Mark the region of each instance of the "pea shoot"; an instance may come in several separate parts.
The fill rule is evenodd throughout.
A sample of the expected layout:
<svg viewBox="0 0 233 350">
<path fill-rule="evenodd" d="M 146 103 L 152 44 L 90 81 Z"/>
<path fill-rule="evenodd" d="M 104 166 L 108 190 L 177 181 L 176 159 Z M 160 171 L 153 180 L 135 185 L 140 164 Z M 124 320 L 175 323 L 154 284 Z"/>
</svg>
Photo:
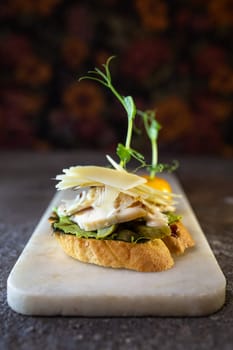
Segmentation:
<svg viewBox="0 0 233 350">
<path fill-rule="evenodd" d="M 102 65 L 104 69 L 102 70 L 96 67 L 92 70 L 88 71 L 88 75 L 80 77 L 79 81 L 87 79 L 96 81 L 110 89 L 111 91 L 119 101 L 127 113 L 127 117 L 128 123 L 125 144 L 118 143 L 116 152 L 120 160 L 120 166 L 125 168 L 127 163 L 133 158 L 137 160 L 140 164 L 140 165 L 137 169 L 144 167 L 148 168 L 150 172 L 150 178 L 152 179 L 155 177 L 156 173 L 165 170 L 172 171 L 176 169 L 179 163 L 175 162 L 171 165 L 167 164 L 158 163 L 158 147 L 157 143 L 158 135 L 161 126 L 155 118 L 156 114 L 154 110 L 141 111 L 137 109 L 134 100 L 132 96 L 123 96 L 117 91 L 112 82 L 112 79 L 109 67 L 111 62 L 116 56 L 112 56 L 107 59 L 106 63 Z M 152 157 L 150 165 L 146 164 L 144 157 L 141 153 L 131 147 L 132 138 L 135 118 L 137 115 L 142 117 L 147 135 L 150 140 L 151 144 Z"/>
<path fill-rule="evenodd" d="M 158 169 L 158 147 L 157 142 L 159 130 L 161 129 L 161 126 L 155 118 L 156 113 L 154 110 L 142 111 L 138 110 L 136 113 L 142 117 L 147 135 L 151 143 L 151 151 L 152 153 L 150 169 L 150 178 L 153 179 Z"/>
<path fill-rule="evenodd" d="M 120 159 L 120 164 L 122 167 L 126 167 L 126 164 L 130 161 L 132 156 L 134 158 L 142 164 L 144 163 L 144 156 L 137 151 L 131 148 L 131 143 L 133 130 L 134 120 L 137 112 L 135 104 L 132 96 L 122 96 L 116 89 L 113 85 L 109 67 L 110 63 L 115 56 L 112 56 L 107 59 L 106 64 L 103 64 L 104 71 L 94 67 L 94 70 L 88 71 L 88 75 L 79 78 L 79 82 L 84 79 L 88 79 L 96 81 L 100 83 L 110 89 L 111 91 L 117 98 L 122 105 L 125 110 L 127 114 L 128 124 L 126 139 L 124 145 L 120 143 L 118 144 L 116 152 Z"/>
</svg>

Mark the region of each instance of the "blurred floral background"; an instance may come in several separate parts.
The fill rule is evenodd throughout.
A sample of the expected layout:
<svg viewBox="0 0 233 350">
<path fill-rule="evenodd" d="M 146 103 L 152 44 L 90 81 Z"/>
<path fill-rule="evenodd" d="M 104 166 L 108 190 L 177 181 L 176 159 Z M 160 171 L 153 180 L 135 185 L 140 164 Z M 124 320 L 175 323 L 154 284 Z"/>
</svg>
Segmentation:
<svg viewBox="0 0 233 350">
<path fill-rule="evenodd" d="M 223 156 L 232 156 L 233 132 L 233 77 L 232 52 L 233 0 L 134 0 L 82 0 L 78 1 L 60 0 L 9 0 L 0 3 L 1 31 L 0 59 L 1 69 L 0 122 L 0 149 L 32 149 L 36 150 L 93 148 L 106 151 L 115 149 L 116 143 L 124 141 L 126 131 L 127 117 L 119 104 L 105 88 L 89 80 L 78 82 L 78 78 L 91 69 L 104 63 L 109 56 L 116 55 L 111 65 L 114 86 L 124 95 L 132 95 L 135 99 L 137 106 L 142 109 L 156 109 L 158 119 L 163 127 L 160 132 L 159 141 L 161 149 L 194 154 L 219 154 Z M 147 144 L 143 134 L 134 136 L 136 147 L 146 148 Z"/>
</svg>

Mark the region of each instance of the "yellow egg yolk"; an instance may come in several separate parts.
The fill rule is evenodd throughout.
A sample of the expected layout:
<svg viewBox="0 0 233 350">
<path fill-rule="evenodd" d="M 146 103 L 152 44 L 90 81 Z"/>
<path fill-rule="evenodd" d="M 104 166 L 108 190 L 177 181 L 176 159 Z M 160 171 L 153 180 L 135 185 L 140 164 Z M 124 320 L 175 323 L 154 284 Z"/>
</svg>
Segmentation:
<svg viewBox="0 0 233 350">
<path fill-rule="evenodd" d="M 149 175 L 143 175 L 142 177 L 146 178 L 148 180 L 146 184 L 147 185 L 153 188 L 164 192 L 171 193 L 172 191 L 170 184 L 164 179 L 156 176 L 152 179 L 151 180 Z"/>
</svg>

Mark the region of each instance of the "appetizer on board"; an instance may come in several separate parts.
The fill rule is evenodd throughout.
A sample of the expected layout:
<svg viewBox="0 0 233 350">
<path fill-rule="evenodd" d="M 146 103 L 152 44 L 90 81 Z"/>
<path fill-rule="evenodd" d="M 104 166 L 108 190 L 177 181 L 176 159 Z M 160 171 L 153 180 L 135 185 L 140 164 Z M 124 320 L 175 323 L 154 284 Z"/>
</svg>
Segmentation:
<svg viewBox="0 0 233 350">
<path fill-rule="evenodd" d="M 194 246 L 194 242 L 190 234 L 182 223 L 182 218 L 175 212 L 176 197 L 167 181 L 157 176 L 158 172 L 169 169 L 173 170 L 177 165 L 158 164 L 158 157 L 157 142 L 158 132 L 161 127 L 155 118 L 155 111 L 137 111 L 133 98 L 129 96 L 121 96 L 116 90 L 112 84 L 109 64 L 113 57 L 110 57 L 104 65 L 105 72 L 97 68 L 93 71 L 87 72 L 91 75 L 80 78 L 96 80 L 109 88 L 127 111 L 128 127 L 125 144 L 118 144 L 116 153 L 120 159 L 119 164 L 108 155 L 107 159 L 112 167 L 88 166 L 73 166 L 67 169 L 63 169 L 63 174 L 57 176 L 57 189 L 63 191 L 72 191 L 72 199 L 63 199 L 54 210 L 50 218 L 51 225 L 55 236 L 66 253 L 70 256 L 83 262 L 114 268 L 124 268 L 144 272 L 152 272 L 161 271 L 171 268 L 174 264 L 174 255 L 183 254 L 186 249 Z M 146 132 L 151 142 L 152 156 L 151 164 L 147 164 L 142 154 L 131 148 L 131 144 L 134 121 L 136 116 L 143 119 Z M 126 170 L 126 165 L 134 157 L 140 164 L 139 168 L 149 169 L 150 175 L 140 175 Z"/>
</svg>

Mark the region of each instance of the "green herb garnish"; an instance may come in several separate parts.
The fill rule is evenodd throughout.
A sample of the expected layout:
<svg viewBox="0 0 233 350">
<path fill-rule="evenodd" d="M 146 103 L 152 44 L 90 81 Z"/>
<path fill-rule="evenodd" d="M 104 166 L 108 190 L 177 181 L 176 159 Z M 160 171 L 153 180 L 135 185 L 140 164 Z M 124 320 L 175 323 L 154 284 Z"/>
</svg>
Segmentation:
<svg viewBox="0 0 233 350">
<path fill-rule="evenodd" d="M 158 147 L 157 142 L 159 130 L 161 129 L 161 126 L 155 118 L 155 112 L 154 110 L 150 110 L 143 112 L 139 110 L 137 112 L 143 119 L 146 132 L 151 143 L 152 157 L 150 168 L 150 178 L 153 179 L 158 169 Z"/>
<path fill-rule="evenodd" d="M 171 172 L 177 169 L 178 165 L 178 161 L 174 161 L 170 164 L 158 163 L 158 136 L 159 132 L 162 127 L 156 119 L 156 112 L 155 110 L 151 110 L 143 111 L 137 110 L 137 114 L 142 117 L 147 135 L 151 143 L 151 151 L 152 155 L 151 159 L 151 163 L 150 165 L 146 165 L 150 173 L 150 179 L 153 179 L 158 172 L 167 171 Z"/>
<path fill-rule="evenodd" d="M 126 139 L 124 145 L 120 143 L 118 144 L 116 152 L 120 159 L 120 164 L 123 168 L 130 161 L 132 157 L 138 161 L 142 163 L 144 162 L 144 156 L 137 151 L 131 148 L 131 143 L 133 130 L 134 120 L 137 112 L 135 104 L 132 96 L 124 96 L 119 93 L 113 85 L 111 76 L 109 68 L 110 61 L 116 56 L 112 56 L 107 59 L 106 64 L 101 65 L 104 67 L 104 71 L 94 67 L 94 70 L 88 71 L 88 75 L 79 78 L 79 81 L 86 79 L 94 80 L 100 83 L 110 89 L 111 91 L 117 98 L 122 105 L 125 110 L 127 114 L 128 123 Z"/>
<path fill-rule="evenodd" d="M 116 152 L 120 160 L 120 164 L 124 169 L 127 163 L 133 158 L 137 160 L 141 165 L 136 169 L 147 167 L 150 172 L 150 178 L 153 179 L 157 172 L 161 172 L 165 170 L 170 171 L 174 171 L 178 166 L 178 162 L 174 162 L 171 165 L 167 164 L 158 163 L 158 147 L 157 143 L 158 135 L 161 126 L 155 118 L 156 113 L 152 110 L 144 111 L 137 110 L 134 100 L 132 96 L 123 96 L 117 91 L 112 82 L 112 79 L 109 67 L 110 63 L 115 56 L 110 56 L 107 60 L 105 64 L 102 64 L 104 70 L 95 67 L 94 70 L 88 71 L 88 75 L 80 77 L 79 81 L 86 79 L 97 81 L 111 90 L 111 91 L 117 98 L 127 113 L 128 124 L 125 144 L 119 143 L 117 146 Z M 147 135 L 150 138 L 152 154 L 151 164 L 147 164 L 143 155 L 139 152 L 131 147 L 133 128 L 135 127 L 134 122 L 136 115 L 142 117 Z"/>
</svg>

